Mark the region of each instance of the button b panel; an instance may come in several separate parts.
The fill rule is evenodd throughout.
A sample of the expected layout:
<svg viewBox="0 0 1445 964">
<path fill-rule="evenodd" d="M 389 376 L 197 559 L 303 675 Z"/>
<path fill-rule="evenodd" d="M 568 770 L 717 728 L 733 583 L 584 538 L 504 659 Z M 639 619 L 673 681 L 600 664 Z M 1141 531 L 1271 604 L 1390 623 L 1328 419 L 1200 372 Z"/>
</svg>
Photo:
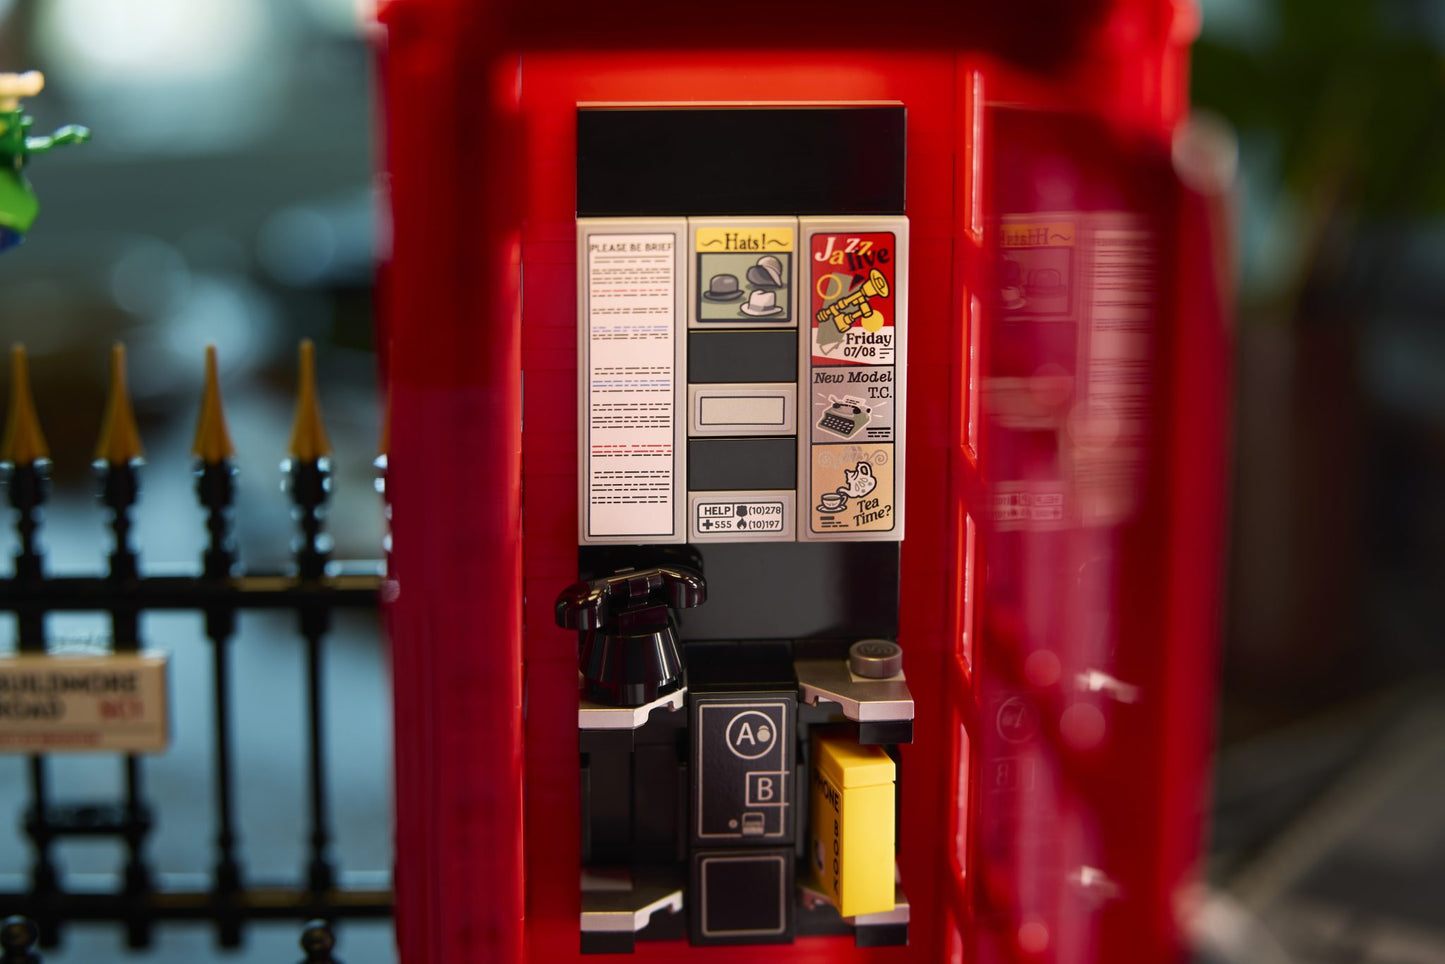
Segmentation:
<svg viewBox="0 0 1445 964">
<path fill-rule="evenodd" d="M 787 844 L 794 840 L 794 722 L 797 704 L 795 695 L 781 693 L 764 697 L 693 694 L 691 720 L 694 755 L 692 770 L 692 840 L 700 845 Z"/>
</svg>

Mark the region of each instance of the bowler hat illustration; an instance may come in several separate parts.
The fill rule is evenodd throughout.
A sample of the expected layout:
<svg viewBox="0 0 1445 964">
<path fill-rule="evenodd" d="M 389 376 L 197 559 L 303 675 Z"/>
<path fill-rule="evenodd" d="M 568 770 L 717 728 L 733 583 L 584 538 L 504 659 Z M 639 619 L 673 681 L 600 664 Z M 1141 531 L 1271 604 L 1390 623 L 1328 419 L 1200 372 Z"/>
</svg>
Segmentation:
<svg viewBox="0 0 1445 964">
<path fill-rule="evenodd" d="M 782 263 L 777 257 L 770 255 L 761 256 L 755 265 L 749 268 L 746 274 L 747 280 L 752 284 L 765 287 L 779 287 L 784 284 Z"/>
<path fill-rule="evenodd" d="M 751 292 L 747 303 L 740 306 L 740 311 L 745 314 L 758 317 L 770 316 L 782 313 L 784 309 L 776 304 L 776 295 L 772 290 L 758 289 Z"/>
<path fill-rule="evenodd" d="M 728 302 L 737 300 L 742 294 L 737 277 L 731 274 L 718 274 L 710 278 L 708 290 L 702 293 L 702 297 L 706 300 L 718 302 Z"/>
</svg>

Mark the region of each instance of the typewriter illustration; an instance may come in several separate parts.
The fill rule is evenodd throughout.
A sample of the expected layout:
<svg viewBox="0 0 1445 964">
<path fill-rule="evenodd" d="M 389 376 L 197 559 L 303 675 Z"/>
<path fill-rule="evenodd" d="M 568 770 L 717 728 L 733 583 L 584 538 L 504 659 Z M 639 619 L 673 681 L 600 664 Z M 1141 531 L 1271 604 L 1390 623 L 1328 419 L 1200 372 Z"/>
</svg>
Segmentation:
<svg viewBox="0 0 1445 964">
<path fill-rule="evenodd" d="M 868 410 L 848 402 L 840 402 L 835 400 L 823 414 L 816 424 L 818 428 L 846 439 L 852 437 L 870 421 Z"/>
</svg>

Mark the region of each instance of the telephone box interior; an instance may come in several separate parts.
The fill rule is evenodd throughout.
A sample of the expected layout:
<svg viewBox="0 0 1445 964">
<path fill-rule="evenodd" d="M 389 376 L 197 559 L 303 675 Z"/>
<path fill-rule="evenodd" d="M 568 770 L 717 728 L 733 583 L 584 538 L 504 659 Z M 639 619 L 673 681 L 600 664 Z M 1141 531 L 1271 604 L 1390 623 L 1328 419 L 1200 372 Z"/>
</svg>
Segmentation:
<svg viewBox="0 0 1445 964">
<path fill-rule="evenodd" d="M 1171 960 L 1184 954 L 1177 902 L 1199 859 L 1209 734 L 1222 479 L 1223 339 L 1212 212 L 1174 173 L 1170 137 L 1183 118 L 1192 6 L 1177 2 L 741 6 L 392 2 L 382 68 L 395 247 L 383 281 L 393 540 L 389 617 L 395 665 L 398 937 L 405 960 L 572 961 L 619 953 L 654 960 L 884 961 Z"/>
</svg>

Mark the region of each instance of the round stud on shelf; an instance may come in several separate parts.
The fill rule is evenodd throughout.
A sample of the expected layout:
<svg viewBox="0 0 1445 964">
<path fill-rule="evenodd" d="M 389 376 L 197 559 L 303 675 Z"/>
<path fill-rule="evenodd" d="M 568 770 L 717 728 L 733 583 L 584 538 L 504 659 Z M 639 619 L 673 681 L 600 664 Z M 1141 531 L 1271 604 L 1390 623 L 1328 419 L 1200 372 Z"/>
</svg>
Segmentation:
<svg viewBox="0 0 1445 964">
<path fill-rule="evenodd" d="M 897 675 L 902 670 L 902 652 L 897 643 L 884 639 L 863 639 L 852 644 L 849 651 L 849 668 L 857 676 L 872 679 L 886 679 Z"/>
</svg>

